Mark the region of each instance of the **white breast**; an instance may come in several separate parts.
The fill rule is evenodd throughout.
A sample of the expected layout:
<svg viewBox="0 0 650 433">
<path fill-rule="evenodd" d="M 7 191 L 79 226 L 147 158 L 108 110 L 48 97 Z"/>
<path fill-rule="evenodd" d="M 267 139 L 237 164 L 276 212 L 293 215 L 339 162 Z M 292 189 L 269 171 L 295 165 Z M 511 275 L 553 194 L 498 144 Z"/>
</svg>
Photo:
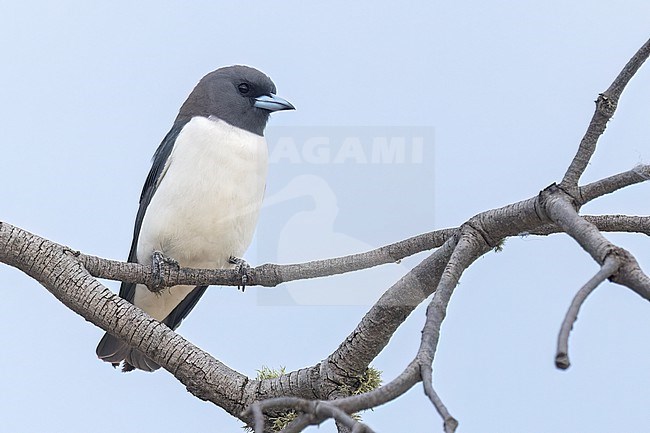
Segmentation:
<svg viewBox="0 0 650 433">
<path fill-rule="evenodd" d="M 267 146 L 264 138 L 235 127 L 217 119 L 195 117 L 183 128 L 176 141 L 161 180 L 144 216 L 137 249 L 138 262 L 150 263 L 153 251 L 160 251 L 166 256 L 177 260 L 182 267 L 207 268 L 229 267 L 228 260 L 230 256 L 241 257 L 252 240 L 265 188 L 267 168 Z M 165 291 L 162 296 L 153 294 L 144 287 L 137 286 L 134 303 L 159 320 L 164 319 L 171 311 L 189 292 L 194 286 L 178 286 Z"/>
</svg>

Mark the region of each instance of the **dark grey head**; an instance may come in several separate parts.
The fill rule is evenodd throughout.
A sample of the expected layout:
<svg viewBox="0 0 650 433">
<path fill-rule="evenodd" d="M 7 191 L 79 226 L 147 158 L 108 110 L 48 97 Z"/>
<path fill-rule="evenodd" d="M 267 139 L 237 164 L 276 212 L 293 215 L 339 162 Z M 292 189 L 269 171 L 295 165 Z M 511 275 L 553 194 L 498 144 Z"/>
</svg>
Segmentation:
<svg viewBox="0 0 650 433">
<path fill-rule="evenodd" d="M 271 112 L 275 111 L 295 109 L 289 102 L 275 95 L 276 87 L 269 77 L 263 73 L 251 67 L 237 65 L 218 69 L 204 76 L 193 90 L 181 108 L 176 121 L 188 121 L 194 116 L 216 117 L 230 124 L 261 136 L 263 132 Z"/>
</svg>

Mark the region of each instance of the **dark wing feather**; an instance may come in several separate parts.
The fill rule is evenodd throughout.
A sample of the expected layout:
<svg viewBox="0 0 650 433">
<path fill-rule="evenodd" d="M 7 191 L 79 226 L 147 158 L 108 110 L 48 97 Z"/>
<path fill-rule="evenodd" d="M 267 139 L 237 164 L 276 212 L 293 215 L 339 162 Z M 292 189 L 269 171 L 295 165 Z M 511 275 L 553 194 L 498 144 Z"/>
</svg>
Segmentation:
<svg viewBox="0 0 650 433">
<path fill-rule="evenodd" d="M 132 243 L 127 261 L 133 263 L 137 263 L 137 245 L 142 224 L 146 210 L 161 180 L 163 173 L 177 137 L 182 129 L 189 120 L 189 119 L 176 122 L 160 144 L 153 157 L 152 162 L 152 166 L 146 180 L 141 194 L 139 207 L 136 218 Z M 132 283 L 122 283 L 119 292 L 119 296 L 132 303 L 134 298 L 136 285 Z"/>
<path fill-rule="evenodd" d="M 208 286 L 196 286 L 172 311 L 163 321 L 163 323 L 173 330 L 177 328 L 183 320 L 191 311 L 205 292 Z"/>
<path fill-rule="evenodd" d="M 162 178 L 175 142 L 182 129 L 190 119 L 186 118 L 176 121 L 157 149 L 154 155 L 151 169 L 146 180 L 141 194 L 139 207 L 136 218 L 133 239 L 127 262 L 137 262 L 137 247 L 139 236 L 145 213 Z M 106 333 L 98 345 L 96 352 L 99 358 L 112 363 L 115 366 L 124 360 L 123 371 L 129 371 L 135 368 L 147 371 L 154 371 L 160 366 L 149 359 L 141 352 L 110 334 Z M 164 322 L 168 324 L 172 322 L 176 327 L 184 317 L 189 313 L 203 293 L 205 288 L 197 287 L 185 298 L 192 298 L 183 300 Z M 120 287 L 119 296 L 132 303 L 134 299 L 136 284 L 123 282 Z"/>
</svg>

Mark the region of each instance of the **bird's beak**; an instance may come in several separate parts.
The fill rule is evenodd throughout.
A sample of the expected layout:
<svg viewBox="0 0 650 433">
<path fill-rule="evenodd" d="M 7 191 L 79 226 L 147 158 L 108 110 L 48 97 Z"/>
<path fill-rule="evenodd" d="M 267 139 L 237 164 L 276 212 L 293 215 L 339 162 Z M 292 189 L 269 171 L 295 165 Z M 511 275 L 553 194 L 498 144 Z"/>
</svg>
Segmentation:
<svg viewBox="0 0 650 433">
<path fill-rule="evenodd" d="M 272 94 L 264 95 L 260 96 L 254 99 L 254 106 L 258 108 L 264 109 L 272 112 L 276 111 L 287 110 L 294 110 L 295 108 L 291 103 L 280 97 L 276 95 L 271 93 Z"/>
</svg>

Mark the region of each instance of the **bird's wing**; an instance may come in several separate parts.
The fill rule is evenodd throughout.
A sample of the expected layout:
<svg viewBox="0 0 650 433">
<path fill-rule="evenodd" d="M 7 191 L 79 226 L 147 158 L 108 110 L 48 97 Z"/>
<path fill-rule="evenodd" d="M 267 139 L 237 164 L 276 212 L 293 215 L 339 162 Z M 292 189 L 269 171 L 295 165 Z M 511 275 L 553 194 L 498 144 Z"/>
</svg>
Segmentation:
<svg viewBox="0 0 650 433">
<path fill-rule="evenodd" d="M 205 292 L 208 286 L 196 286 L 172 311 L 163 321 L 167 326 L 173 330 L 177 328 L 183 320 L 191 311 Z"/>
<path fill-rule="evenodd" d="M 158 186 L 164 175 L 167 168 L 167 164 L 175 142 L 181 130 L 190 119 L 181 121 L 177 121 L 165 137 L 156 151 L 152 160 L 152 167 L 146 179 L 141 195 L 135 223 L 133 239 L 127 261 L 133 263 L 137 263 L 137 245 L 142 224 L 146 210 Z M 120 289 L 119 296 L 132 303 L 134 298 L 136 284 L 122 282 Z"/>
</svg>

